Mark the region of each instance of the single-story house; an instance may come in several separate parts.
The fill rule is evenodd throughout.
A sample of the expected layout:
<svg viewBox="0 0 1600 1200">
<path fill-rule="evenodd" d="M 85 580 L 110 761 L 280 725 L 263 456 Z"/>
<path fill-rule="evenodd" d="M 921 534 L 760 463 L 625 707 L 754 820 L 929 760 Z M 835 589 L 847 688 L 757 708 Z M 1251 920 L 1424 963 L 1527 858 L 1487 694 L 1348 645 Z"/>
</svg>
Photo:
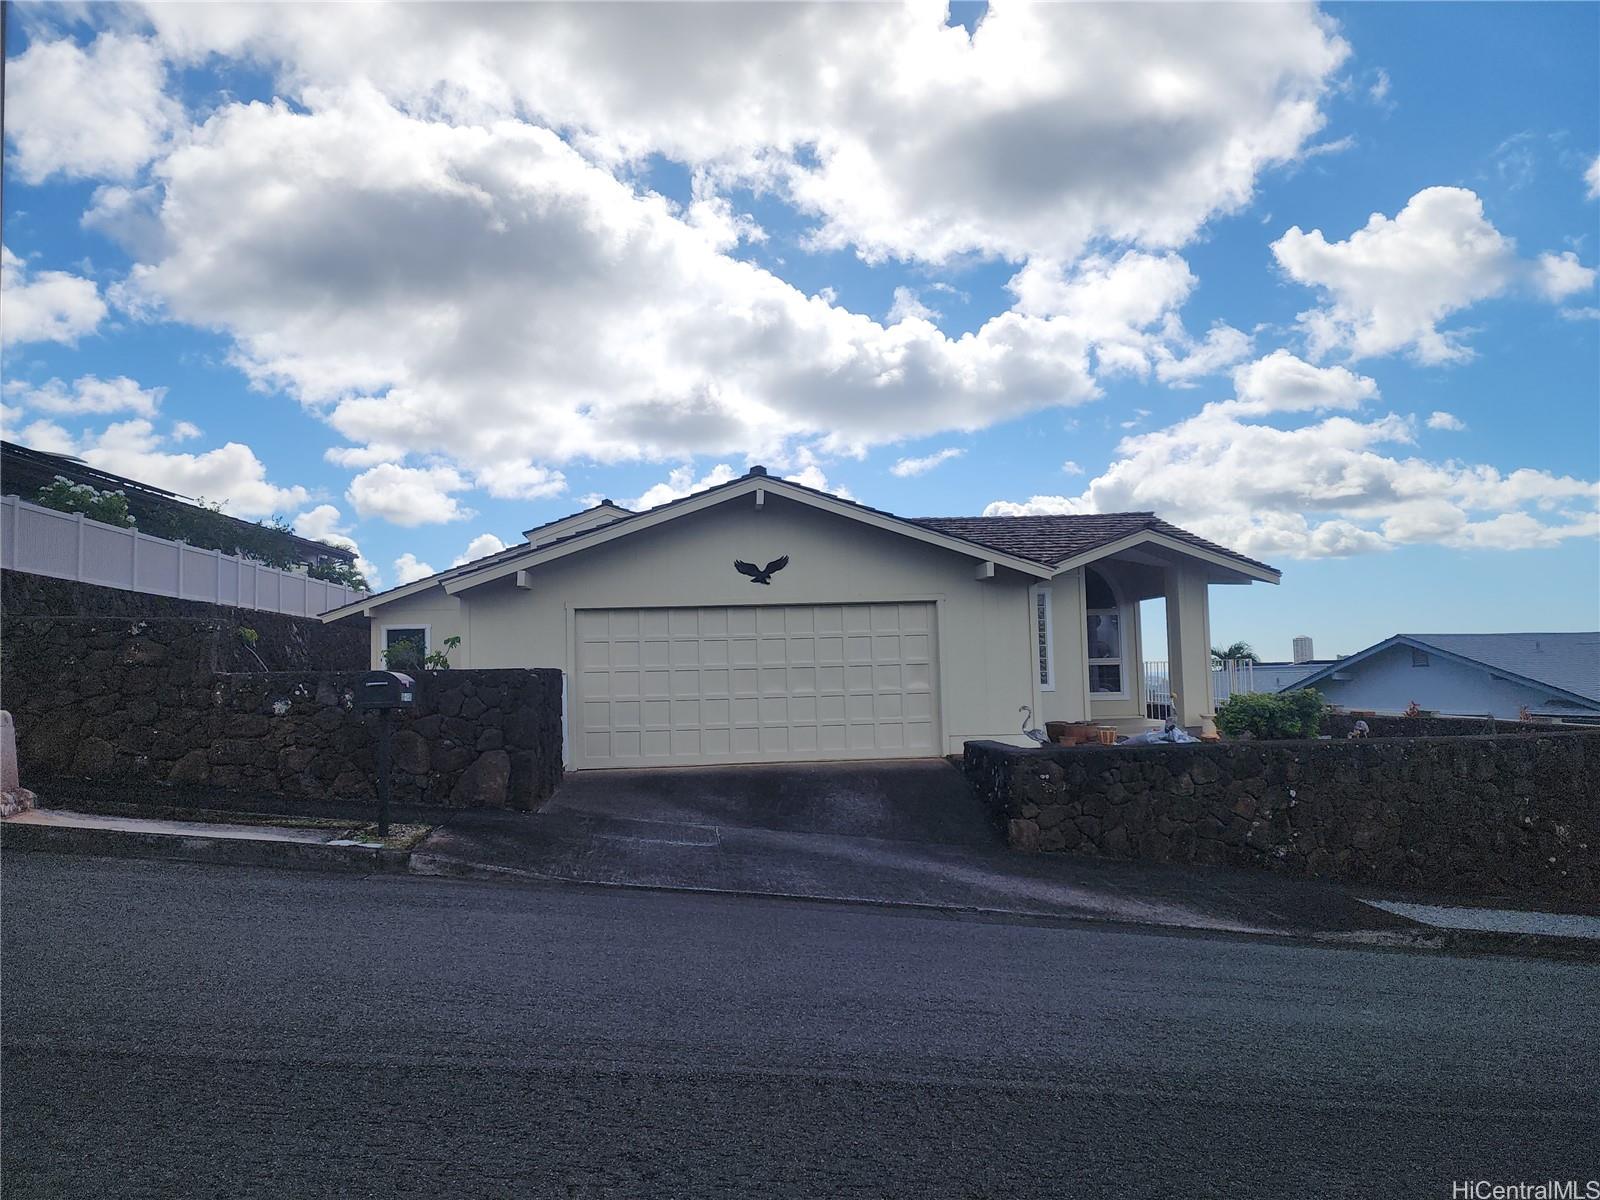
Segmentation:
<svg viewBox="0 0 1600 1200">
<path fill-rule="evenodd" d="M 1316 689 L 1330 702 L 1348 710 L 1401 713 L 1414 702 L 1420 709 L 1445 715 L 1492 715 L 1515 721 L 1524 708 L 1534 717 L 1600 721 L 1600 634 L 1594 633 L 1400 634 L 1334 662 L 1289 686 Z"/>
<path fill-rule="evenodd" d="M 1279 581 L 1279 571 L 1162 521 L 1152 513 L 907 519 L 753 469 L 737 479 L 639 513 L 608 502 L 526 532 L 524 544 L 325 613 L 325 622 L 362 614 L 371 618 L 373 667 L 382 667 L 385 648 L 409 640 L 433 653 L 459 637 L 450 660 L 457 667 L 558 667 L 565 671 L 569 762 L 577 768 L 944 755 L 977 737 L 1022 741 L 1020 706 L 1031 706 L 1034 724 L 1065 719 L 1145 727 L 1138 601 L 1164 596 L 1178 720 L 1200 728 L 1211 718 L 1208 585 Z"/>
</svg>

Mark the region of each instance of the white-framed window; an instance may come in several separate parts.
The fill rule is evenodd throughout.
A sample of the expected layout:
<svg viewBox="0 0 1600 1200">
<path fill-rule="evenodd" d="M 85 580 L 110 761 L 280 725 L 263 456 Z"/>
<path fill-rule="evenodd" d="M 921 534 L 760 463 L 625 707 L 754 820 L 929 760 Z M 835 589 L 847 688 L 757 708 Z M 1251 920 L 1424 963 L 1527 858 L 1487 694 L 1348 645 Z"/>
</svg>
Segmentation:
<svg viewBox="0 0 1600 1200">
<path fill-rule="evenodd" d="M 1124 632 L 1122 626 L 1122 608 L 1116 591 L 1105 576 L 1091 568 L 1085 568 L 1086 650 L 1091 695 L 1106 699 L 1127 697 L 1127 677 L 1124 660 Z"/>
<path fill-rule="evenodd" d="M 1053 662 L 1054 663 L 1052 592 L 1050 587 L 1035 587 L 1032 593 L 1032 618 L 1034 626 L 1036 643 L 1036 674 L 1041 691 L 1055 691 Z"/>
<path fill-rule="evenodd" d="M 389 653 L 389 657 L 385 661 L 387 665 L 393 666 L 404 644 L 409 643 L 416 648 L 416 658 L 421 661 L 431 650 L 431 627 L 427 625 L 386 625 L 381 628 L 381 648 Z"/>
</svg>

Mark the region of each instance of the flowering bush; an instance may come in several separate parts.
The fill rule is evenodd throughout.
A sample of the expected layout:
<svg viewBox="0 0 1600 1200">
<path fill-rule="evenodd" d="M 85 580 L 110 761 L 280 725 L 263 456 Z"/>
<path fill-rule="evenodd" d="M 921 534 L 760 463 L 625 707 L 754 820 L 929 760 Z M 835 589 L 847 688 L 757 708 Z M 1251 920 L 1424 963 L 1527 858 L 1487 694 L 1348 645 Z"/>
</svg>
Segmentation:
<svg viewBox="0 0 1600 1200">
<path fill-rule="evenodd" d="M 136 520 L 130 513 L 125 494 L 120 490 L 102 492 L 87 484 L 75 483 L 63 476 L 57 475 L 51 483 L 40 489 L 35 498 L 36 504 L 63 512 L 81 513 L 87 518 L 106 524 L 124 528 L 134 527 Z"/>
</svg>

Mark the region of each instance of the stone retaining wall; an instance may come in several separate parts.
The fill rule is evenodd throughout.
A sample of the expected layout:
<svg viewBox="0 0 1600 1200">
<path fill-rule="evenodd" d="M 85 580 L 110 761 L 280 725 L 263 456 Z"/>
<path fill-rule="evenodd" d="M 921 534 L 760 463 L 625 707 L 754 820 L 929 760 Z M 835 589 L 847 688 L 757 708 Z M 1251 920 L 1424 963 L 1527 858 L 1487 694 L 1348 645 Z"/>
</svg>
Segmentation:
<svg viewBox="0 0 1600 1200">
<path fill-rule="evenodd" d="M 44 799 L 99 785 L 138 801 L 209 803 L 257 796 L 337 805 L 375 797 L 376 719 L 348 707 L 354 685 L 364 673 L 370 651 L 365 620 L 324 625 L 319 621 L 146 595 L 9 572 L 4 577 L 0 678 L 5 708 L 15 716 L 21 781 Z M 422 674 L 418 710 L 399 719 L 394 738 L 394 798 L 397 804 L 531 807 L 553 792 L 562 775 L 561 674 L 558 670 L 455 670 Z M 257 655 L 279 671 L 242 671 Z M 238 635 L 241 626 L 258 632 L 253 649 Z"/>
<path fill-rule="evenodd" d="M 210 792 L 337 804 L 376 798 L 377 716 L 350 707 L 356 686 L 366 672 L 293 672 L 223 674 L 195 671 L 186 663 L 159 663 L 119 674 L 117 690 L 97 690 L 85 679 L 90 694 L 70 693 L 28 707 L 28 726 L 18 719 L 23 777 L 45 798 L 79 780 L 130 784 L 130 794 L 148 800 L 158 784 L 201 804 Z M 560 671 L 515 669 L 431 671 L 418 678 L 419 702 L 416 711 L 396 716 L 392 744 L 393 799 L 403 805 L 531 808 L 553 793 L 562 776 Z"/>
<path fill-rule="evenodd" d="M 216 671 L 361 669 L 369 665 L 370 648 L 369 620 L 355 616 L 330 625 L 315 619 L 153 595 L 13 571 L 0 572 L 0 671 L 8 680 L 14 665 L 25 673 L 28 659 L 43 656 L 68 666 L 80 665 L 91 652 L 117 647 L 130 628 L 139 624 L 146 644 L 159 644 L 172 653 L 207 664 Z"/>
<path fill-rule="evenodd" d="M 1600 732 L 1529 735 L 1254 742 L 1135 748 L 1021 749 L 992 742 L 967 742 L 963 763 L 967 778 L 1016 848 L 1171 862 L 1257 866 L 1299 875 L 1468 895 L 1520 893 L 1592 901 L 1600 899 Z"/>
</svg>

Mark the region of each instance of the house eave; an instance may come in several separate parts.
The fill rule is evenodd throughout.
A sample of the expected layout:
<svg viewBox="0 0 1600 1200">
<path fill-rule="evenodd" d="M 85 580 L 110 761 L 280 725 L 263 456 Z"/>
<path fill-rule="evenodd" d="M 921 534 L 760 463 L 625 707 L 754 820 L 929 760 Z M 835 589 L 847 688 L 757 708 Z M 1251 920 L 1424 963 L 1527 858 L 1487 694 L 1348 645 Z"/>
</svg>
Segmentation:
<svg viewBox="0 0 1600 1200">
<path fill-rule="evenodd" d="M 1241 576 L 1244 582 L 1262 582 L 1276 585 L 1281 582 L 1281 572 L 1194 545 L 1156 530 L 1138 531 L 1071 556 L 1055 564 L 1053 573 L 1060 574 L 1142 546 L 1151 545 Z"/>
</svg>

